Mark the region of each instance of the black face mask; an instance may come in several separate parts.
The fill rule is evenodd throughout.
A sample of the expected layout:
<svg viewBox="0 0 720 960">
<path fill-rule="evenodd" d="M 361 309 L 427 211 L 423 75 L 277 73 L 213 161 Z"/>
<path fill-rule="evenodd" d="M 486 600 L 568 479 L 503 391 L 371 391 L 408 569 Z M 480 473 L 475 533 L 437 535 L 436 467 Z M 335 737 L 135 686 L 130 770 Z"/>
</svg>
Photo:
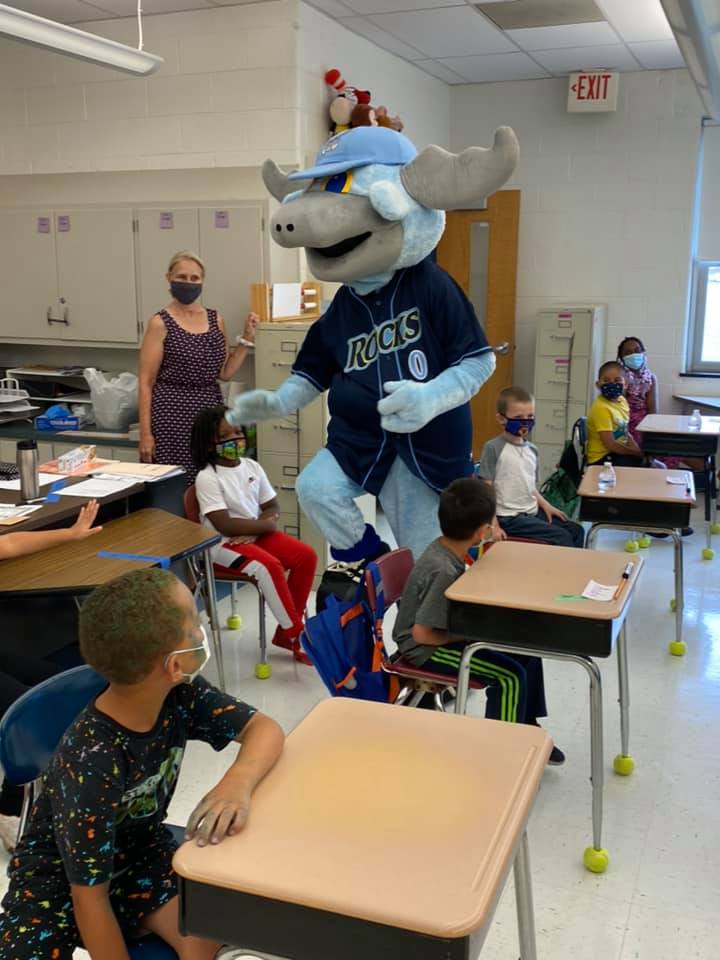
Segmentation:
<svg viewBox="0 0 720 960">
<path fill-rule="evenodd" d="M 200 297 L 203 287 L 202 283 L 196 283 L 180 281 L 171 281 L 170 286 L 171 295 L 180 303 L 184 305 L 188 305 L 194 302 Z"/>
</svg>

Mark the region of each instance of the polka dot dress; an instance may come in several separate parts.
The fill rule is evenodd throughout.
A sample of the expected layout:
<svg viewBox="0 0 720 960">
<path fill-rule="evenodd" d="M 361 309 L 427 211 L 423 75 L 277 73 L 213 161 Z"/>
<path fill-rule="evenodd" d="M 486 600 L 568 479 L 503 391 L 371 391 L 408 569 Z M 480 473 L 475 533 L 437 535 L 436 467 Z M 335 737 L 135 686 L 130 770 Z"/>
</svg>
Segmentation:
<svg viewBox="0 0 720 960">
<path fill-rule="evenodd" d="M 195 481 L 196 469 L 191 460 L 190 445 L 191 430 L 196 415 L 206 407 L 222 403 L 222 395 L 217 381 L 225 361 L 226 349 L 225 337 L 217 322 L 217 311 L 207 309 L 209 330 L 202 334 L 187 333 L 164 308 L 159 314 L 165 325 L 164 355 L 153 390 L 151 412 L 152 430 L 156 445 L 154 462 L 178 465 L 186 469 L 188 486 Z"/>
</svg>

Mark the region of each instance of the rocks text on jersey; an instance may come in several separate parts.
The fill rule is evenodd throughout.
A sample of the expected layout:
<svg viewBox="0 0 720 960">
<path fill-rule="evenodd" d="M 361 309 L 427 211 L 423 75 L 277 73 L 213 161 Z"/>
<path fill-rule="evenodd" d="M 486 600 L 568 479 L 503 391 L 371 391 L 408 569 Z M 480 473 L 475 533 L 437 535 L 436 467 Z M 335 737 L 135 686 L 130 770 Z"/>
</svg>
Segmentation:
<svg viewBox="0 0 720 960">
<path fill-rule="evenodd" d="M 420 311 L 416 306 L 403 312 L 396 317 L 381 324 L 369 332 L 352 338 L 348 342 L 347 360 L 344 368 L 345 372 L 364 370 L 376 361 L 378 354 L 391 354 L 420 339 L 421 333 Z"/>
</svg>

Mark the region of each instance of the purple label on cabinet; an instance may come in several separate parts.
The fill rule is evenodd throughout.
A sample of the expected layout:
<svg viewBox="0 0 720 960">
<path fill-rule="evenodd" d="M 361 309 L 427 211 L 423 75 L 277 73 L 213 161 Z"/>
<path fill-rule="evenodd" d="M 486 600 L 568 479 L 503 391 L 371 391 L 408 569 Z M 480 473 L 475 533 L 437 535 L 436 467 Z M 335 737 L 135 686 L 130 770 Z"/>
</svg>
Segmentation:
<svg viewBox="0 0 720 960">
<path fill-rule="evenodd" d="M 59 215 L 57 218 L 57 228 L 58 232 L 70 232 L 71 226 L 70 219 L 69 215 Z"/>
<path fill-rule="evenodd" d="M 159 228 L 162 230 L 170 230 L 174 229 L 174 217 L 172 212 L 160 212 L 159 221 Z"/>
<path fill-rule="evenodd" d="M 226 210 L 215 210 L 214 221 L 215 228 L 222 229 L 229 227 L 229 212 Z"/>
<path fill-rule="evenodd" d="M 49 234 L 51 231 L 51 221 L 49 217 L 37 217 L 37 232 L 43 234 Z"/>
</svg>

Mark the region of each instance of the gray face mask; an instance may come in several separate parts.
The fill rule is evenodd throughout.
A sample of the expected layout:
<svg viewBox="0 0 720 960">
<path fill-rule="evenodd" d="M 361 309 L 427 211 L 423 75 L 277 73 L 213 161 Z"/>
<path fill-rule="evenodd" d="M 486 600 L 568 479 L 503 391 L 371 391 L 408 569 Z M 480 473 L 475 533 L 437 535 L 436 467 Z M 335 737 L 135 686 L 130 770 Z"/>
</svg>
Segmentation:
<svg viewBox="0 0 720 960">
<path fill-rule="evenodd" d="M 200 283 L 196 283 L 181 281 L 171 281 L 170 286 L 170 291 L 173 298 L 183 305 L 188 305 L 196 301 L 201 295 L 203 285 Z"/>
<path fill-rule="evenodd" d="M 193 652 L 203 651 L 204 657 L 200 665 L 192 672 L 183 674 L 183 682 L 192 683 L 197 676 L 201 673 L 211 658 L 212 653 L 207 634 L 204 627 L 200 625 L 199 629 L 202 639 L 200 645 L 180 650 L 171 651 L 167 656 L 165 660 L 165 667 L 173 655 L 187 654 Z"/>
</svg>

